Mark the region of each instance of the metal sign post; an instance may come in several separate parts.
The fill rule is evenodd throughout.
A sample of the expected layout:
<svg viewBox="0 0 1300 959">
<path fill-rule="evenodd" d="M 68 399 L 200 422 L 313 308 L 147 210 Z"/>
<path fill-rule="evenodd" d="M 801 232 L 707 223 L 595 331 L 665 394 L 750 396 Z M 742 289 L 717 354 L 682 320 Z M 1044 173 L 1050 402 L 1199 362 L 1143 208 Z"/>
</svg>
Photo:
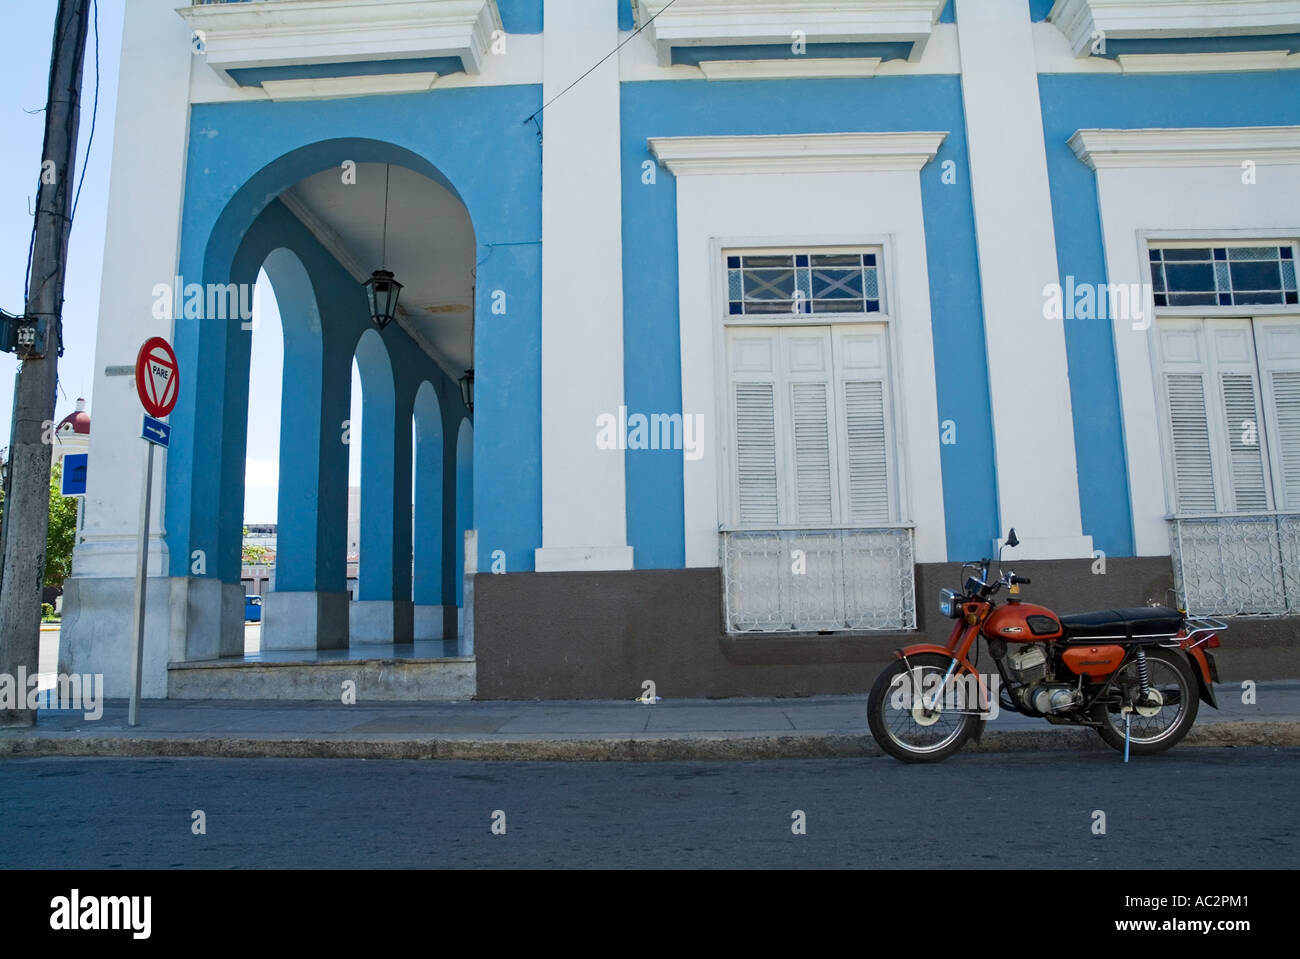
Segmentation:
<svg viewBox="0 0 1300 959">
<path fill-rule="evenodd" d="M 143 652 L 147 586 L 148 545 L 154 454 L 154 444 L 149 441 L 144 489 L 141 502 L 140 528 L 138 546 L 138 562 L 135 587 L 135 613 L 134 646 L 132 660 L 128 724 L 133 727 L 138 725 L 138 712 L 142 681 L 142 658 Z"/>
<path fill-rule="evenodd" d="M 156 336 L 145 343 L 138 354 L 135 373 L 137 392 L 148 414 L 143 419 L 141 437 L 147 441 L 148 449 L 144 488 L 141 501 L 135 597 L 134 645 L 131 668 L 131 687 L 127 725 L 137 726 L 142 683 L 142 665 L 146 611 L 148 555 L 154 451 L 156 446 L 169 447 L 170 427 L 156 418 L 168 415 L 174 408 L 178 395 L 178 373 L 176 357 L 169 344 Z"/>
</svg>

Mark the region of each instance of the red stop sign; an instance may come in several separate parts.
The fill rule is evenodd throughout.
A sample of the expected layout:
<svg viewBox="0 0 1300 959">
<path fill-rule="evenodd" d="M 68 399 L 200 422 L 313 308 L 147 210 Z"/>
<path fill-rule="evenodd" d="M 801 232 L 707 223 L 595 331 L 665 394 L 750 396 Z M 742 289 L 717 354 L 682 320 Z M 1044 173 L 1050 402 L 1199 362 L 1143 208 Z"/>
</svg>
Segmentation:
<svg viewBox="0 0 1300 959">
<path fill-rule="evenodd" d="M 146 412 L 152 417 L 159 418 L 167 416 L 175 407 L 178 397 L 178 366 L 175 354 L 168 342 L 160 337 L 153 337 L 146 341 L 139 351 L 136 366 L 136 381 L 137 391 Z"/>
</svg>

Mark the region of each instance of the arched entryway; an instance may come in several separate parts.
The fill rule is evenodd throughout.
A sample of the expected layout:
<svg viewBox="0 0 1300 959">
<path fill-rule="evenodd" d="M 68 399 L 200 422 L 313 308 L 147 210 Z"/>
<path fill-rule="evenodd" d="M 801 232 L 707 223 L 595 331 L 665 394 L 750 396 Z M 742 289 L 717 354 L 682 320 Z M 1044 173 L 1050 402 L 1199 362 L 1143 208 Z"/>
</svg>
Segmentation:
<svg viewBox="0 0 1300 959">
<path fill-rule="evenodd" d="M 275 588 L 265 599 L 260 653 L 398 644 L 455 634 L 443 624 L 460 600 L 449 569 L 457 523 L 457 484 L 447 482 L 446 469 L 459 461 L 455 423 L 469 418 L 457 380 L 472 363 L 475 238 L 468 211 L 450 184 L 428 163 L 395 147 L 368 141 L 343 141 L 348 148 L 325 144 L 268 166 L 226 206 L 208 243 L 203 273 L 225 285 L 253 284 L 262 269 L 271 282 L 283 322 L 284 364 L 278 413 L 281 420 Z M 243 478 L 248 414 L 250 330 L 215 316 L 199 315 L 192 324 L 177 323 L 176 345 L 192 375 L 187 412 L 209 428 L 188 433 L 167 467 L 176 523 L 167 536 L 198 558 L 192 568 L 178 568 L 192 593 L 218 591 L 220 613 L 207 636 L 200 618 L 192 616 L 187 638 L 187 659 L 242 653 L 228 608 L 241 588 Z M 372 321 L 362 280 L 381 265 L 395 272 L 404 286 L 397 318 L 382 329 Z M 359 496 L 349 489 L 351 377 L 354 359 L 360 371 L 364 409 L 357 430 L 362 462 Z M 252 183 L 286 176 L 280 165 L 304 171 L 249 217 Z M 348 523 L 360 526 L 356 600 L 348 591 Z"/>
</svg>

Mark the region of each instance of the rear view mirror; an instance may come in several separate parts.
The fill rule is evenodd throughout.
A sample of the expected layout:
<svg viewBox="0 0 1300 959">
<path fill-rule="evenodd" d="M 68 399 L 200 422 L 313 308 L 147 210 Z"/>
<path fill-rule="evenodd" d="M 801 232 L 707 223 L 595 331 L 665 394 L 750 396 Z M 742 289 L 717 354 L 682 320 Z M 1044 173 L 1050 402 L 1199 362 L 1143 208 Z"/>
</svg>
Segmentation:
<svg viewBox="0 0 1300 959">
<path fill-rule="evenodd" d="M 1011 528 L 1005 541 L 1005 546 L 1014 548 L 1020 544 L 1016 534 L 1015 528 Z"/>
</svg>

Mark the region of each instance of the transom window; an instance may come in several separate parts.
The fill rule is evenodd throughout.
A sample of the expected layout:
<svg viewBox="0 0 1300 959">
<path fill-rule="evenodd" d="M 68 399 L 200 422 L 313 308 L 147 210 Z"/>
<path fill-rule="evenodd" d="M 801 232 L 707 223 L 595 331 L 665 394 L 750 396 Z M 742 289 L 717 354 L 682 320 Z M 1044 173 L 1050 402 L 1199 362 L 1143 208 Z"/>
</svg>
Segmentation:
<svg viewBox="0 0 1300 959">
<path fill-rule="evenodd" d="M 1257 246 L 1158 247 L 1149 251 L 1155 307 L 1207 306 L 1218 307 L 1298 304 L 1295 248 L 1290 244 Z"/>
<path fill-rule="evenodd" d="M 884 300 L 883 276 L 877 252 L 830 253 L 794 252 L 775 254 L 742 254 L 727 256 L 729 315 L 813 314 L 881 313 Z"/>
</svg>

